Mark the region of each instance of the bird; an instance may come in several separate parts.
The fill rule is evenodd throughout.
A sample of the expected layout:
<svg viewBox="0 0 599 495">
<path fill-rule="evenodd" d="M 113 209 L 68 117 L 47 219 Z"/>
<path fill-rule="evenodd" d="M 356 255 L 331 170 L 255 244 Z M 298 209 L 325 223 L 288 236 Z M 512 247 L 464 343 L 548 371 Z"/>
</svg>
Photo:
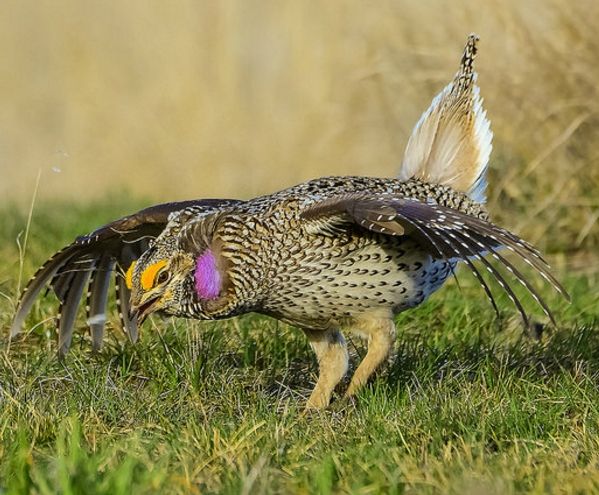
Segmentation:
<svg viewBox="0 0 599 495">
<path fill-rule="evenodd" d="M 408 141 L 398 176 L 394 178 L 354 176 L 323 177 L 249 200 L 205 199 L 156 205 L 110 223 L 78 239 L 49 259 L 35 274 L 22 294 L 11 329 L 11 336 L 19 332 L 38 295 L 48 283 L 61 302 L 58 313 L 59 355 L 69 350 L 79 302 L 87 288 L 87 312 L 94 350 L 102 345 L 110 277 L 116 276 L 117 304 L 122 324 L 132 341 L 137 340 L 139 326 L 153 313 L 202 320 L 218 320 L 255 312 L 288 323 L 304 332 L 315 354 L 319 370 L 318 379 L 305 405 L 307 410 L 328 408 L 335 389 L 348 372 L 349 357 L 345 334 L 355 335 L 367 341 L 368 351 L 352 375 L 344 396 L 352 399 L 390 355 L 396 338 L 395 315 L 422 304 L 464 265 L 474 274 L 498 315 L 499 309 L 489 280 L 494 280 L 512 301 L 527 327 L 531 319 L 508 279 L 514 280 L 524 286 L 548 318 L 556 324 L 550 307 L 505 251 L 532 269 L 566 299 L 570 297 L 538 250 L 519 236 L 491 222 L 486 205 L 487 172 L 492 146 L 492 131 L 483 104 L 474 67 L 479 38 L 473 34 L 468 37 L 457 73 L 435 98 L 417 122 Z"/>
</svg>

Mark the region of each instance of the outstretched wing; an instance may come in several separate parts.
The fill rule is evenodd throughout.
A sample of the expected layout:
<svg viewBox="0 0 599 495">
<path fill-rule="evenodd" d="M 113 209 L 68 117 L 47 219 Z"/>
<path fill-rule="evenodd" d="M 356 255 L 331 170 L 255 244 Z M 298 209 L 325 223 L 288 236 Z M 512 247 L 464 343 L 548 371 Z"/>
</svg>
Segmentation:
<svg viewBox="0 0 599 495">
<path fill-rule="evenodd" d="M 61 303 L 58 316 L 59 342 L 59 354 L 64 355 L 69 349 L 78 307 L 87 287 L 86 301 L 87 317 L 92 337 L 93 348 L 97 350 L 101 347 L 106 317 L 106 307 L 111 277 L 115 274 L 116 279 L 117 305 L 123 327 L 131 339 L 135 342 L 137 335 L 136 323 L 128 319 L 129 296 L 127 287 L 117 267 L 123 271 L 146 250 L 151 240 L 160 234 L 165 227 L 171 214 L 193 206 L 195 212 L 209 211 L 238 204 L 236 200 L 205 199 L 199 200 L 168 203 L 153 206 L 100 227 L 89 235 L 81 236 L 47 260 L 38 270 L 23 290 L 10 331 L 11 336 L 18 334 L 38 295 L 49 284 Z"/>
<path fill-rule="evenodd" d="M 497 261 L 525 287 L 555 325 L 555 320 L 548 306 L 534 287 L 514 265 L 497 251 L 505 247 L 518 256 L 521 260 L 534 269 L 561 294 L 569 300 L 568 294 L 551 273 L 547 264 L 536 249 L 514 234 L 487 221 L 451 208 L 395 195 L 371 195 L 358 193 L 339 196 L 314 203 L 303 210 L 301 217 L 307 222 L 306 227 L 309 231 L 330 235 L 350 226 L 363 228 L 381 234 L 394 236 L 409 235 L 419 240 L 422 247 L 432 255 L 441 259 L 456 259 L 464 261 L 481 284 L 496 310 L 496 304 L 489 286 L 472 260 L 478 260 L 508 295 L 519 311 L 527 327 L 529 323 L 528 316 L 519 299 L 501 272 L 484 257 L 489 255 Z"/>
</svg>

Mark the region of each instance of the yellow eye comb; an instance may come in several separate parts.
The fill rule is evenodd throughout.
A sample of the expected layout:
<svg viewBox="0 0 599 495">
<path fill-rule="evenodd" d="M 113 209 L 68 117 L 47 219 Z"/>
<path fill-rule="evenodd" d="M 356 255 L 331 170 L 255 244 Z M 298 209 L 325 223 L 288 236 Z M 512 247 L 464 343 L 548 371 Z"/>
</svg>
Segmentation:
<svg viewBox="0 0 599 495">
<path fill-rule="evenodd" d="M 154 287 L 155 281 L 156 276 L 160 269 L 165 266 L 167 262 L 165 260 L 161 260 L 151 265 L 144 270 L 141 276 L 141 284 L 143 289 L 146 290 L 152 289 Z"/>
<path fill-rule="evenodd" d="M 141 276 L 141 285 L 144 290 L 151 290 L 154 286 L 156 276 L 160 269 L 165 266 L 167 262 L 165 260 L 161 260 L 147 267 L 143 272 Z M 128 288 L 132 290 L 133 280 L 132 282 L 133 272 L 136 263 L 134 260 L 127 271 L 125 275 L 125 281 Z"/>
</svg>

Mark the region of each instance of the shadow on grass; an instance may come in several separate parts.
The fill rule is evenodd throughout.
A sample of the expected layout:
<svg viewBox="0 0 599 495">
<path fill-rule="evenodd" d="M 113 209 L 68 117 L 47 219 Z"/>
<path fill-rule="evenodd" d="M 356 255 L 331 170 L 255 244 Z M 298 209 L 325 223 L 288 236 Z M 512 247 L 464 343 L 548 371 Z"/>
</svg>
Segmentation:
<svg viewBox="0 0 599 495">
<path fill-rule="evenodd" d="M 523 334 L 519 337 L 509 336 L 509 342 L 504 342 L 501 333 L 494 337 L 482 336 L 475 340 L 438 344 L 423 336 L 416 336 L 400 339 L 393 362 L 390 366 L 386 381 L 389 385 L 396 385 L 420 378 L 426 377 L 441 380 L 449 375 L 462 375 L 475 374 L 482 369 L 493 369 L 521 376 L 529 376 L 547 377 L 557 374 L 570 373 L 577 374 L 584 368 L 585 374 L 599 375 L 599 338 L 598 325 L 565 328 L 547 332 L 541 339 L 535 339 Z"/>
</svg>

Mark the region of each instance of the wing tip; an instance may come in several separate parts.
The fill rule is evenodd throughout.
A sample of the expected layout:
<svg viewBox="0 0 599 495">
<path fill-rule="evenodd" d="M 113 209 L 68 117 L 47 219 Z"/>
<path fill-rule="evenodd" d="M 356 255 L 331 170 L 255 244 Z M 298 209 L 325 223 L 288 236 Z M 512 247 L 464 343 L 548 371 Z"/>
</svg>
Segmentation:
<svg viewBox="0 0 599 495">
<path fill-rule="evenodd" d="M 9 338 L 11 339 L 17 336 L 22 332 L 22 327 L 23 321 L 24 320 L 20 319 L 18 321 L 16 316 L 9 328 Z"/>
</svg>

